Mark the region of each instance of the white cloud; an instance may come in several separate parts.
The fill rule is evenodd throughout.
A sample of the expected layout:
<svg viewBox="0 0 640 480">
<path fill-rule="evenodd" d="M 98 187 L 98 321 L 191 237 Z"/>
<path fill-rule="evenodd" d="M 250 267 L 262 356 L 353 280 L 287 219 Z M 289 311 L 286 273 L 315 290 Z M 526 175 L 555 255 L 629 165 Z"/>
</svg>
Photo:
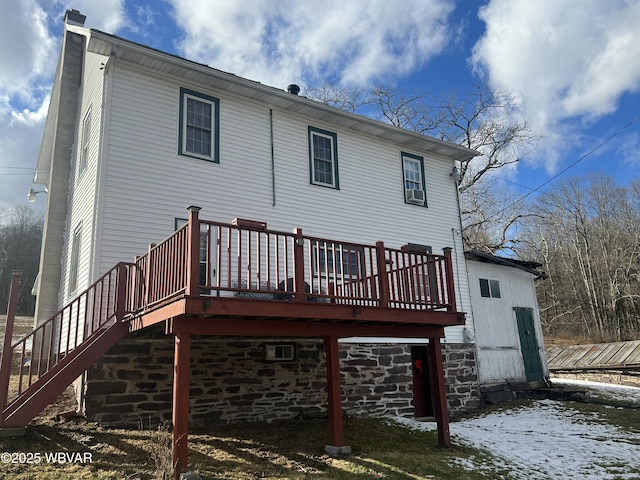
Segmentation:
<svg viewBox="0 0 640 480">
<path fill-rule="evenodd" d="M 49 94 L 55 70 L 63 27 L 64 12 L 69 8 L 76 8 L 87 16 L 86 26 L 114 32 L 124 25 L 125 19 L 123 5 L 125 0 L 79 0 L 64 2 L 57 0 L 19 0 L 12 5 L 0 32 L 0 207 L 9 207 L 26 202 L 26 192 L 31 185 L 49 100 Z"/>
<path fill-rule="evenodd" d="M 578 2 L 571 0 L 492 0 L 478 12 L 486 26 L 486 33 L 475 45 L 471 60 L 476 69 L 486 74 L 492 87 L 512 91 L 516 96 L 524 113 L 530 120 L 533 127 L 547 137 L 539 153 L 544 156 L 547 168 L 553 171 L 567 139 L 576 139 L 575 132 L 569 131 L 565 122 L 577 118 L 587 122 L 614 111 L 622 95 L 640 89 L 640 3 L 622 0 L 582 0 Z"/>
<path fill-rule="evenodd" d="M 15 6 L 11 18 L 6 18 L 0 31 L 0 94 L 4 99 L 1 108 L 6 109 L 9 97 L 19 97 L 23 102 L 32 103 L 35 96 L 31 88 L 33 80 L 47 75 L 55 66 L 56 49 L 54 40 L 49 36 L 47 29 L 47 15 L 34 0 L 20 0 Z"/>
<path fill-rule="evenodd" d="M 246 4 L 221 0 L 169 0 L 175 10 L 176 23 L 185 33 L 179 47 L 183 56 L 207 63 L 214 67 L 275 86 L 285 86 L 289 83 L 312 83 L 322 81 L 338 83 L 363 83 L 403 75 L 423 65 L 445 47 L 452 34 L 447 23 L 454 6 L 453 0 L 433 0 L 418 2 L 410 0 L 349 0 L 325 0 L 321 9 L 317 1 L 283 0 L 277 2 L 253 1 L 249 9 Z"/>
<path fill-rule="evenodd" d="M 623 164 L 635 169 L 640 167 L 640 135 L 636 132 L 631 132 L 624 135 L 618 152 L 622 158 Z"/>
</svg>

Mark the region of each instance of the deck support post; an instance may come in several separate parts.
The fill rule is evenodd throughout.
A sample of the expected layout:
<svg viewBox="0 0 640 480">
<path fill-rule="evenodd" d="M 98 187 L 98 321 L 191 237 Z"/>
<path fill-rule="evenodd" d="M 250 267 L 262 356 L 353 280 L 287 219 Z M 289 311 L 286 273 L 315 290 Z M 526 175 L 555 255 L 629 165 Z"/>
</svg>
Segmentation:
<svg viewBox="0 0 640 480">
<path fill-rule="evenodd" d="M 389 284 L 389 280 L 387 270 L 387 265 L 384 242 L 378 241 L 376 244 L 376 258 L 378 278 L 379 300 L 379 307 L 384 308 L 388 307 L 390 297 Z"/>
<path fill-rule="evenodd" d="M 350 453 L 350 447 L 344 447 L 341 388 L 341 384 L 339 362 L 339 350 L 338 337 L 334 335 L 324 336 L 324 344 L 326 356 L 327 382 L 328 408 L 329 432 L 329 444 L 324 449 L 329 453 L 335 455 L 339 454 Z"/>
<path fill-rule="evenodd" d="M 179 478 L 180 474 L 186 470 L 188 453 L 189 402 L 190 370 L 190 353 L 191 337 L 189 333 L 176 333 L 175 338 L 174 365 L 173 400 L 173 406 L 172 419 L 173 423 L 172 444 L 172 462 L 174 469 L 174 477 Z"/>
<path fill-rule="evenodd" d="M 11 373 L 12 351 L 11 347 L 17 303 L 19 289 L 22 272 L 17 271 L 13 271 L 11 281 L 7 310 L 7 316 L 0 365 L 0 387 L 2 390 L 0 393 L 0 428 L 4 423 L 4 410 L 7 404 L 10 377 Z"/>
<path fill-rule="evenodd" d="M 305 261 L 304 254 L 304 238 L 301 228 L 295 228 L 294 233 L 295 237 L 294 248 L 294 293 L 293 300 L 299 302 L 303 302 L 307 300 L 306 288 L 304 274 L 304 265 Z"/>
<path fill-rule="evenodd" d="M 116 299 L 115 303 L 116 309 L 116 321 L 122 322 L 127 308 L 127 291 L 129 283 L 127 266 L 123 263 L 119 263 L 117 267 L 116 286 Z"/>
<path fill-rule="evenodd" d="M 432 382 L 434 406 L 434 414 L 437 422 L 438 440 L 441 447 L 450 447 L 450 439 L 449 418 L 446 397 L 446 388 L 443 365 L 440 338 L 429 338 L 428 351 L 430 375 Z"/>
<path fill-rule="evenodd" d="M 187 275 L 186 294 L 188 295 L 195 296 L 199 294 L 200 236 L 200 231 L 199 212 L 202 208 L 195 206 L 188 206 L 189 215 L 188 219 L 187 248 L 187 259 L 189 267 Z"/>
<path fill-rule="evenodd" d="M 443 251 L 445 259 L 445 272 L 447 295 L 447 302 L 448 304 L 447 311 L 452 312 L 457 312 L 457 309 L 453 268 L 452 251 L 452 247 L 444 247 Z"/>
</svg>

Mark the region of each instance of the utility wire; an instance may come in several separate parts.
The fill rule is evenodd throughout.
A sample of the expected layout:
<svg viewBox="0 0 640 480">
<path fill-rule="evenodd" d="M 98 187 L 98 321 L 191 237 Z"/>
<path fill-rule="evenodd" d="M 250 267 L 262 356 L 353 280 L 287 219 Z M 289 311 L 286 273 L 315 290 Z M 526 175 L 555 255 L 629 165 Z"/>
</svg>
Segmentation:
<svg viewBox="0 0 640 480">
<path fill-rule="evenodd" d="M 496 213 L 497 216 L 531 195 L 550 183 L 585 159 L 590 156 L 599 149 L 607 144 L 623 131 L 640 119 L 640 114 L 639 114 L 629 122 L 611 135 L 606 139 L 581 156 L 575 161 L 543 183 L 529 192 L 523 195 Z"/>
</svg>

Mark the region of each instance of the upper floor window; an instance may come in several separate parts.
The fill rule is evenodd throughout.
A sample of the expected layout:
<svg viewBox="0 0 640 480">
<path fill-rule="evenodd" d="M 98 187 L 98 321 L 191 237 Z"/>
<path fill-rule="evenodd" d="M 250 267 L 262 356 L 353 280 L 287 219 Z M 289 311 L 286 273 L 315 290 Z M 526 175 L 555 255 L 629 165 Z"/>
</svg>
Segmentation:
<svg viewBox="0 0 640 480">
<path fill-rule="evenodd" d="M 180 120 L 179 143 L 179 154 L 219 162 L 219 99 L 183 88 L 180 88 Z"/>
<path fill-rule="evenodd" d="M 501 298 L 500 287 L 498 280 L 494 280 L 484 279 L 480 278 L 479 280 L 481 296 L 487 298 Z"/>
<path fill-rule="evenodd" d="M 402 158 L 403 178 L 405 197 L 405 202 L 423 206 L 427 206 L 426 197 L 426 186 L 424 172 L 424 162 L 422 157 L 402 152 Z"/>
<path fill-rule="evenodd" d="M 338 172 L 337 139 L 337 134 L 313 127 L 309 127 L 310 165 L 310 175 L 311 183 L 314 184 L 339 189 Z"/>
<path fill-rule="evenodd" d="M 80 151 L 80 155 L 78 165 L 78 175 L 82 174 L 86 167 L 88 162 L 89 148 L 90 135 L 91 123 L 91 115 L 92 111 L 90 106 L 84 118 L 82 126 L 82 131 Z"/>
</svg>

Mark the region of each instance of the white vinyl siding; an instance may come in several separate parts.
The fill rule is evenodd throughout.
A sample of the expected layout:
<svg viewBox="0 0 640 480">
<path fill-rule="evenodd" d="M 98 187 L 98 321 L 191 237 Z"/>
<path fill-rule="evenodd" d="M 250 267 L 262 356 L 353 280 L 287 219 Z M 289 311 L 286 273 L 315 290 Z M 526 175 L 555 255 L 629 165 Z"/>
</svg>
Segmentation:
<svg viewBox="0 0 640 480">
<path fill-rule="evenodd" d="M 70 185 L 70 196 L 67 215 L 67 223 L 64 248 L 62 254 L 62 270 L 61 289 L 58 296 L 58 305 L 62 307 L 75 292 L 69 291 L 72 254 L 72 240 L 75 228 L 81 224 L 82 228 L 83 245 L 79 252 L 75 293 L 80 293 L 93 281 L 92 277 L 93 247 L 95 239 L 95 208 L 97 200 L 96 184 L 98 179 L 101 129 L 101 117 L 104 106 L 103 102 L 105 65 L 107 61 L 107 57 L 87 52 L 85 59 L 85 69 L 80 110 L 78 114 L 74 163 L 76 164 L 75 179 Z"/>
<path fill-rule="evenodd" d="M 290 232 L 298 226 L 308 235 L 370 245 L 382 239 L 387 246 L 397 248 L 408 243 L 433 245 L 433 252 L 441 254 L 444 247 L 454 247 L 459 310 L 470 312 L 461 236 L 452 232 L 460 230 L 455 185 L 450 176 L 453 160 L 419 151 L 410 153 L 425 158 L 425 175 L 429 180 L 429 208 L 408 208 L 398 193 L 404 175 L 398 164 L 402 149 L 398 145 L 315 121 L 314 128 L 335 134 L 339 142 L 339 189 L 318 187 L 310 182 L 309 118 L 246 98 L 141 69 L 118 59 L 115 64 L 108 143 L 109 160 L 103 186 L 104 210 L 99 222 L 101 229 L 98 271 L 104 272 L 120 261 L 128 261 L 146 251 L 149 243 L 160 241 L 174 231 L 171 219 L 186 217 L 186 205 L 201 206 L 200 218 L 229 223 L 236 217 L 265 221 L 270 229 Z M 179 155 L 176 148 L 179 134 L 179 92 L 182 87 L 220 99 L 219 137 L 221 164 L 215 164 Z M 461 327 L 447 328 L 447 341 L 462 341 Z M 271 124 L 273 128 L 273 145 L 271 141 Z"/>
</svg>

